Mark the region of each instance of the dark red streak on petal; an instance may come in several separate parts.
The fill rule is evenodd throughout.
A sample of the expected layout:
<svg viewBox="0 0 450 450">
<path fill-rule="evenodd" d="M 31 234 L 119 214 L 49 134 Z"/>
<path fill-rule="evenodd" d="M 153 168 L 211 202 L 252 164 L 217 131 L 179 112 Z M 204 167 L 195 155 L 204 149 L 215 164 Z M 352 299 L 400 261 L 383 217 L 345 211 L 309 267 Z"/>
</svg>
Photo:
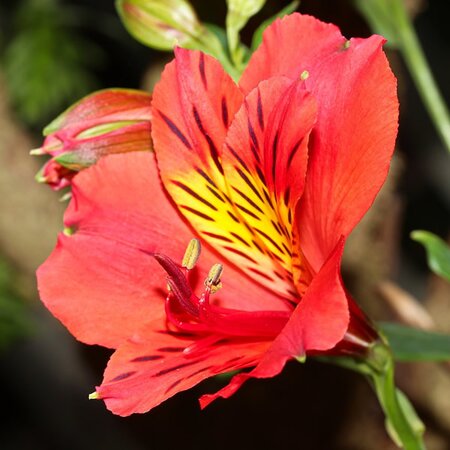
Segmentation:
<svg viewBox="0 0 450 450">
<path fill-rule="evenodd" d="M 177 365 L 166 369 L 161 370 L 153 375 L 151 376 L 156 377 L 157 377 L 165 375 L 172 372 L 188 366 L 193 365 L 198 363 L 198 360 L 192 360 L 194 361 L 190 361 L 183 363 Z"/>
<path fill-rule="evenodd" d="M 229 123 L 228 113 L 228 109 L 225 97 L 223 97 L 222 100 L 221 104 L 222 116 L 222 120 L 224 125 L 226 129 L 228 129 Z"/>
<path fill-rule="evenodd" d="M 204 54 L 202 53 L 200 53 L 199 66 L 199 70 L 203 84 L 205 89 L 207 89 L 207 81 L 205 69 L 205 65 Z"/>
<path fill-rule="evenodd" d="M 214 219 L 203 213 L 193 208 L 186 205 L 179 205 L 179 207 L 192 213 L 206 220 L 210 221 L 214 221 Z"/>
<path fill-rule="evenodd" d="M 136 371 L 132 371 L 124 373 L 123 373 L 117 376 L 108 382 L 115 382 L 123 380 L 127 378 L 128 378 L 136 373 Z"/>
<path fill-rule="evenodd" d="M 165 115 L 160 111 L 158 111 L 161 117 L 167 125 L 172 133 L 190 150 L 192 150 L 192 147 L 190 143 L 186 137 L 176 125 Z"/>
<path fill-rule="evenodd" d="M 137 357 L 131 360 L 130 362 L 142 362 L 153 361 L 158 360 L 163 358 L 163 356 L 159 355 L 147 355 L 143 356 Z"/>
<path fill-rule="evenodd" d="M 174 184 L 179 187 L 191 196 L 197 200 L 201 202 L 206 206 L 215 211 L 219 210 L 212 204 L 206 200 L 183 183 L 179 181 L 173 180 L 171 180 L 173 184 Z"/>
</svg>

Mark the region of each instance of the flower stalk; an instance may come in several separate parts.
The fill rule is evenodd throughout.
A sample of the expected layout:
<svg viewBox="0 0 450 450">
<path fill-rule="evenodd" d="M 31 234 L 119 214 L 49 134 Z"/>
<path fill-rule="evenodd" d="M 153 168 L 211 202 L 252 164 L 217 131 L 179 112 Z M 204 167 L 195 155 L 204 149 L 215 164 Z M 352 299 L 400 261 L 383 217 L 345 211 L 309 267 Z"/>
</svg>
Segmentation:
<svg viewBox="0 0 450 450">
<path fill-rule="evenodd" d="M 332 363 L 355 371 L 365 376 L 373 388 L 375 392 L 386 417 L 386 431 L 394 442 L 401 448 L 408 450 L 424 450 L 425 446 L 423 442 L 424 425 L 418 417 L 407 397 L 395 387 L 394 372 L 394 360 L 389 346 L 383 336 L 369 348 L 365 358 L 347 357 L 319 357 L 323 361 Z"/>
</svg>

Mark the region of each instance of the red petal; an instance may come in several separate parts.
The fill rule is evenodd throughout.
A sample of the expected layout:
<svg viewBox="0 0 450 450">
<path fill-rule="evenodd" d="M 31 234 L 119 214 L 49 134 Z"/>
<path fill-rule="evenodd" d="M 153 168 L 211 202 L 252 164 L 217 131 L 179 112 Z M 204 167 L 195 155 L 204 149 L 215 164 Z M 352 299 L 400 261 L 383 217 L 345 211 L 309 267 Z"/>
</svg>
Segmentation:
<svg viewBox="0 0 450 450">
<path fill-rule="evenodd" d="M 246 270 L 251 266 L 250 275 L 268 288 L 279 294 L 292 297 L 292 294 L 286 294 L 286 286 L 279 290 L 280 279 L 272 276 L 263 266 L 273 268 L 273 257 L 263 254 L 262 246 L 255 241 L 255 237 L 238 210 L 229 197 L 228 188 L 221 161 L 221 154 L 228 126 L 241 103 L 242 95 L 239 90 L 217 61 L 201 53 L 179 49 L 176 53 L 176 60 L 167 66 L 158 85 L 155 89 L 153 100 L 153 135 L 155 150 L 163 182 L 181 212 L 189 221 L 202 238 L 208 241 L 230 261 Z"/>
<path fill-rule="evenodd" d="M 255 365 L 270 344 L 269 342 L 222 342 L 204 341 L 204 347 L 200 349 L 201 341 L 193 341 L 188 336 L 180 337 L 167 332 L 163 321 L 154 321 L 122 345 L 112 356 L 105 372 L 103 384 L 97 388 L 97 393 L 105 401 L 107 408 L 116 414 L 127 416 L 133 413 L 141 413 L 146 412 L 177 393 L 190 388 L 206 378 L 222 373 Z M 195 342 L 199 350 L 188 355 L 183 354 L 183 350 Z"/>
<path fill-rule="evenodd" d="M 285 75 L 296 80 L 302 72 L 306 70 L 313 73 L 313 68 L 327 56 L 341 48 L 345 41 L 336 25 L 323 23 L 313 17 L 296 13 L 277 20 L 265 30 L 263 37 L 263 41 L 261 45 L 252 56 L 248 65 L 239 83 L 244 92 L 249 92 L 261 81 L 277 75 Z"/>
<path fill-rule="evenodd" d="M 367 39 L 351 39 L 349 48 L 344 47 L 345 40 L 334 25 L 326 24 L 308 16 L 293 14 L 275 22 L 266 30 L 261 47 L 255 52 L 240 82 L 240 86 L 247 92 L 261 80 L 279 74 L 296 79 L 306 69 L 310 74 L 304 84 L 318 100 L 319 114 L 314 136 L 305 192 L 298 218 L 301 247 L 312 267 L 317 271 L 336 244 L 340 236 L 348 234 L 370 206 L 386 177 L 397 131 L 398 102 L 396 96 L 396 83 L 381 48 L 383 39 L 377 35 Z"/>
<path fill-rule="evenodd" d="M 382 49 L 383 39 L 377 35 L 367 39 L 351 39 L 349 48 L 326 59 L 306 81 L 307 86 L 318 100 L 319 114 L 313 137 L 305 192 L 300 204 L 298 220 L 301 246 L 310 263 L 317 270 L 342 236 L 347 236 L 372 204 L 387 175 L 397 133 L 398 105 L 396 94 L 396 82 Z"/>
<path fill-rule="evenodd" d="M 72 199 L 65 216 L 65 224 L 77 231 L 71 236 L 60 235 L 58 246 L 38 271 L 38 282 L 41 298 L 54 315 L 60 319 L 77 338 L 87 343 L 94 343 L 110 347 L 116 347 L 147 321 L 161 314 L 166 290 L 165 274 L 152 258 L 140 250 L 157 251 L 167 254 L 176 261 L 181 261 L 188 242 L 193 236 L 193 232 L 186 226 L 173 207 L 161 187 L 153 154 L 141 153 L 107 156 L 95 166 L 80 173 L 75 179 Z M 225 267 L 223 289 L 214 296 L 222 306 L 246 310 L 273 310 L 286 308 L 282 301 L 263 289 L 253 284 L 237 270 L 231 267 Z M 210 266 L 220 259 L 205 247 L 201 257 L 201 264 L 205 269 L 197 277 L 200 285 Z"/>
<path fill-rule="evenodd" d="M 176 201 L 183 191 L 172 183 L 172 179 L 178 175 L 182 176 L 186 173 L 195 172 L 196 167 L 205 171 L 212 179 L 223 184 L 223 176 L 220 161 L 220 153 L 229 124 L 242 101 L 242 93 L 216 60 L 200 52 L 176 49 L 176 59 L 166 66 L 159 83 L 155 87 L 152 104 L 153 120 L 152 134 L 162 179 L 168 191 Z"/>
<path fill-rule="evenodd" d="M 325 351 L 334 347 L 343 337 L 347 329 L 349 321 L 349 308 L 345 290 L 340 275 L 340 263 L 344 246 L 344 241 L 342 238 L 330 257 L 313 280 L 301 301 L 291 316 L 288 323 L 265 354 L 256 368 L 249 373 L 236 375 L 227 386 L 215 394 L 203 396 L 200 401 L 203 408 L 218 397 L 229 398 L 248 378 L 266 378 L 275 376 L 281 371 L 287 361 L 293 357 L 302 356 L 309 351 Z"/>
<path fill-rule="evenodd" d="M 65 225 L 77 231 L 71 236 L 60 235 L 56 249 L 38 271 L 38 280 L 41 297 L 46 305 L 69 329 L 76 337 L 85 342 L 114 347 L 150 318 L 162 314 L 165 286 L 164 275 L 152 257 L 140 251 L 163 251 L 180 260 L 192 234 L 183 223 L 162 190 L 154 161 L 154 155 L 143 153 L 109 156 L 95 166 L 79 174 L 74 181 L 72 200 L 65 214 Z M 156 288 L 163 291 L 156 295 Z"/>
<path fill-rule="evenodd" d="M 296 81 L 283 77 L 276 77 L 261 83 L 247 96 L 243 105 L 236 115 L 227 136 L 222 159 L 230 197 L 236 207 L 236 215 L 244 220 L 253 231 L 245 247 L 237 241 L 238 247 L 258 263 L 253 265 L 251 260 L 243 260 L 240 264 L 253 273 L 263 271 L 267 279 L 262 281 L 286 296 L 298 297 L 292 285 L 292 255 L 296 250 L 292 245 L 292 212 L 303 191 L 307 162 L 307 149 L 309 133 L 315 121 L 316 113 L 316 103 L 304 88 L 304 83 L 300 80 Z M 255 240 L 259 244 L 257 249 L 251 245 Z M 264 248 L 265 252 L 261 255 L 260 248 Z M 243 240 L 246 235 L 240 235 Z"/>
</svg>

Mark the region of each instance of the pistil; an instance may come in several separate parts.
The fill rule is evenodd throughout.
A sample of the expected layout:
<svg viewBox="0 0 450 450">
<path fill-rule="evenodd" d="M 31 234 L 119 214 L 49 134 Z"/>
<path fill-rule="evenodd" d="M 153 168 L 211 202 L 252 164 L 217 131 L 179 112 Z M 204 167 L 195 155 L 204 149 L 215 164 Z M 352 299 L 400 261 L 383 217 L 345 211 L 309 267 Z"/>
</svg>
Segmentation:
<svg viewBox="0 0 450 450">
<path fill-rule="evenodd" d="M 157 254 L 152 255 L 167 273 L 168 294 L 166 299 L 165 308 L 168 321 L 178 329 L 202 336 L 197 345 L 191 346 L 186 349 L 187 355 L 209 343 L 229 338 L 236 339 L 240 338 L 271 339 L 278 335 L 289 319 L 290 312 L 282 311 L 243 311 L 216 306 L 210 302 L 210 296 L 216 293 L 221 287 L 221 278 L 224 267 L 220 264 L 213 264 L 204 283 L 206 289 L 199 297 L 195 294 L 188 280 L 188 272 L 195 266 L 200 254 L 200 242 L 194 238 L 188 246 L 181 265 L 178 265 L 165 255 Z"/>
</svg>

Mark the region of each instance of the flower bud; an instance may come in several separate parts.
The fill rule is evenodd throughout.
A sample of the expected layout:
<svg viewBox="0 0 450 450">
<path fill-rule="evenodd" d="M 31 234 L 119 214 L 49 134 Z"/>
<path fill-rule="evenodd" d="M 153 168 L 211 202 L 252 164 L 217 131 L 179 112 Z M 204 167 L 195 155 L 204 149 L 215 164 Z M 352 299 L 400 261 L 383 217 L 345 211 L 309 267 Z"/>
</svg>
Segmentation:
<svg viewBox="0 0 450 450">
<path fill-rule="evenodd" d="M 184 0 L 116 0 L 116 6 L 118 11 L 126 28 L 135 39 L 150 47 L 162 50 L 172 50 L 175 45 L 186 47 L 190 47 L 189 43 L 199 37 L 203 32 L 203 27 L 197 19 L 195 12 L 189 3 Z"/>
<path fill-rule="evenodd" d="M 135 151 L 148 151 L 152 149 L 151 134 L 151 95 L 145 92 L 123 89 L 109 89 L 94 93 L 84 98 L 64 112 L 44 129 L 45 140 L 42 147 L 31 151 L 31 155 L 46 154 L 53 156 L 44 166 L 36 177 L 38 181 L 49 184 L 54 190 L 58 190 L 69 185 L 70 181 L 77 172 L 94 164 L 103 156 L 114 153 L 121 153 Z"/>
</svg>

